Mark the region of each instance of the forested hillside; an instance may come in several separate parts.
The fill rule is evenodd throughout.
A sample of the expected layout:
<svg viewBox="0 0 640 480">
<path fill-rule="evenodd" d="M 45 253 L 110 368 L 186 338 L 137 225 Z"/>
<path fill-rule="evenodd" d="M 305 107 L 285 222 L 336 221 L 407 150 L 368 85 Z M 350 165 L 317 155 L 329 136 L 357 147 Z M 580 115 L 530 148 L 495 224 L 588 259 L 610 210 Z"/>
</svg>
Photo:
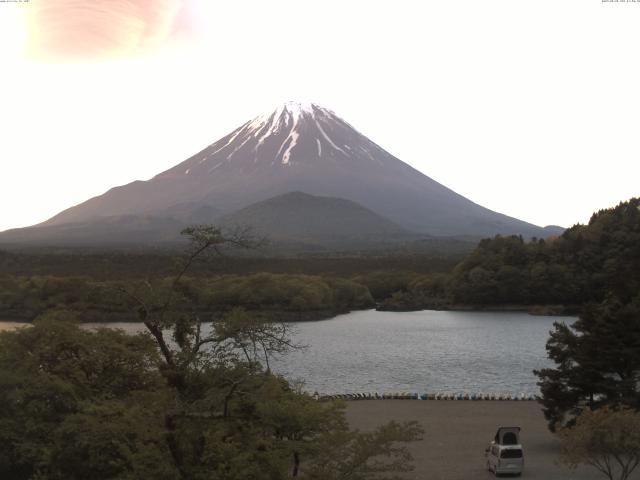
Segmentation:
<svg viewBox="0 0 640 480">
<path fill-rule="evenodd" d="M 449 284 L 449 294 L 453 303 L 474 304 L 507 304 L 538 305 L 549 304 L 582 305 L 587 302 L 602 300 L 608 292 L 613 292 L 621 298 L 629 298 L 640 289 L 640 199 L 634 198 L 613 208 L 601 210 L 594 214 L 587 225 L 576 225 L 564 232 L 562 236 L 525 242 L 521 236 L 497 237 L 481 241 L 476 250 L 454 269 Z"/>
</svg>

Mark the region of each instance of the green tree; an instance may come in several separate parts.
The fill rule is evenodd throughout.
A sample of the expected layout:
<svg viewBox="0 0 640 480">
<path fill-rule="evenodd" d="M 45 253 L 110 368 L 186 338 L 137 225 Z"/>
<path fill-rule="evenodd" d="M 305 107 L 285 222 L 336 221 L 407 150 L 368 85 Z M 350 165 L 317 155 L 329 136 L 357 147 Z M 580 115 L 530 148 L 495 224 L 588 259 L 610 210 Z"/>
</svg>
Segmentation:
<svg viewBox="0 0 640 480">
<path fill-rule="evenodd" d="M 606 407 L 596 411 L 586 410 L 579 416 L 574 426 L 562 429 L 560 433 L 561 445 L 561 461 L 574 469 L 580 464 L 584 464 L 594 467 L 610 480 L 627 480 L 640 463 L 640 414 L 632 409 L 624 408 L 616 410 Z"/>
<path fill-rule="evenodd" d="M 313 458 L 306 476 L 309 480 L 366 480 L 373 478 L 385 480 L 401 479 L 396 473 L 408 472 L 412 470 L 412 457 L 404 445 L 407 441 L 413 441 L 422 434 L 422 430 L 414 421 L 404 425 L 392 422 L 368 433 L 352 432 L 343 429 L 335 431 L 323 439 L 321 453 Z"/>
<path fill-rule="evenodd" d="M 35 478 L 59 479 L 152 478 L 171 479 L 177 477 L 171 463 L 166 461 L 169 451 L 162 440 L 163 380 L 155 368 L 158 360 L 155 346 L 148 337 L 139 335 L 132 336 L 108 328 L 92 332 L 80 329 L 77 324 L 62 320 L 69 316 L 63 312 L 56 312 L 35 321 L 34 326 L 0 334 L 0 440 L 3 447 L 0 453 L 0 479 L 15 480 Z"/>
<path fill-rule="evenodd" d="M 600 304 L 588 306 L 572 327 L 557 322 L 547 344 L 548 355 L 556 364 L 555 368 L 543 369 L 535 372 L 539 379 L 545 415 L 552 430 L 564 424 L 569 423 L 587 407 L 593 409 L 606 405 L 624 405 L 634 408 L 640 408 L 640 294 L 627 304 L 612 296 Z"/>
</svg>

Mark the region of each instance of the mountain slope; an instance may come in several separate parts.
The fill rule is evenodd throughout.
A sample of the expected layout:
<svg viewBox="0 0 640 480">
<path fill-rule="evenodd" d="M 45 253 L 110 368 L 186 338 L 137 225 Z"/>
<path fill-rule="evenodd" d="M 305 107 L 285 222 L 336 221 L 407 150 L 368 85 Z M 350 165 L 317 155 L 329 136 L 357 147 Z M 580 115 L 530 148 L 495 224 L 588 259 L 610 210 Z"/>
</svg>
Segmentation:
<svg viewBox="0 0 640 480">
<path fill-rule="evenodd" d="M 2 242 L 12 244 L 62 246 L 133 246 L 142 244 L 168 247 L 181 241 L 180 230 L 195 223 L 215 223 L 226 229 L 232 230 L 249 227 L 254 235 L 266 238 L 276 249 L 282 246 L 316 250 L 322 247 L 342 248 L 360 244 L 376 244 L 412 240 L 420 237 L 354 202 L 338 198 L 313 196 L 300 192 L 292 192 L 256 203 L 222 217 L 215 216 L 215 211 L 199 206 L 190 211 L 192 204 L 180 205 L 168 211 L 172 217 L 162 217 L 147 215 L 124 215 L 109 217 L 100 217 L 85 221 L 48 225 L 36 228 L 15 229 L 2 233 Z"/>
<path fill-rule="evenodd" d="M 337 242 L 347 240 L 353 241 L 357 240 L 366 241 L 385 239 L 404 238 L 408 236 L 415 237 L 405 229 L 354 202 L 338 198 L 314 196 L 300 192 L 292 192 L 256 203 L 219 219 L 219 223 L 224 226 L 251 226 L 255 232 L 275 240 L 293 240 L 315 242 Z"/>
<path fill-rule="evenodd" d="M 228 215 L 213 218 L 208 217 L 216 211 L 197 207 L 189 217 L 184 213 L 191 206 L 181 204 L 171 211 L 177 218 L 147 215 L 124 215 L 109 217 L 98 217 L 85 221 L 10 230 L 0 234 L 0 247 L 14 250 L 46 247 L 61 248 L 69 247 L 136 250 L 152 247 L 164 250 L 184 246 L 185 239 L 179 234 L 181 230 L 195 223 L 215 223 L 228 233 L 249 228 L 249 235 L 265 239 L 266 243 L 253 253 L 259 255 L 285 255 L 363 252 L 382 254 L 417 254 L 421 253 L 455 255 L 465 254 L 472 250 L 479 238 L 433 237 L 411 232 L 352 201 L 333 197 L 312 196 L 301 192 L 289 192 L 248 206 Z"/>
<path fill-rule="evenodd" d="M 545 236 L 549 233 L 537 226 L 489 210 L 474 203 L 440 184 L 396 158 L 368 139 L 332 112 L 319 106 L 287 103 L 269 114 L 255 118 L 185 161 L 147 181 L 137 181 L 118 187 L 62 212 L 39 226 L 59 226 L 70 223 L 99 222 L 100 217 L 148 216 L 164 218 L 209 220 L 233 212 L 257 202 L 293 191 L 304 192 L 311 195 L 342 198 L 356 202 L 406 229 L 433 235 L 456 235 L 489 236 L 497 234 L 521 234 L 525 236 Z"/>
<path fill-rule="evenodd" d="M 0 245 L 13 247 L 24 246 L 83 247 L 130 247 L 142 245 L 156 246 L 180 242 L 180 232 L 188 223 L 174 218 L 158 217 L 147 215 L 121 215 L 117 216 L 95 218 L 83 221 L 14 229 L 0 233 Z"/>
</svg>

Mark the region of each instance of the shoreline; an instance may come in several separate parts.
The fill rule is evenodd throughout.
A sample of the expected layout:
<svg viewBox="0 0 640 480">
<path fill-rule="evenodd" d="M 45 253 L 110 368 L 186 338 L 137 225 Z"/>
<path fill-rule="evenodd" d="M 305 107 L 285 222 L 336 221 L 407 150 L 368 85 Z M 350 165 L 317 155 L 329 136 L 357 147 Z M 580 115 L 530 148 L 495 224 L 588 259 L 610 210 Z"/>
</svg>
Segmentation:
<svg viewBox="0 0 640 480">
<path fill-rule="evenodd" d="M 381 304 L 376 306 L 376 311 L 395 312 L 412 312 L 428 310 L 441 311 L 466 312 L 494 312 L 498 313 L 502 312 L 527 313 L 532 316 L 576 316 L 580 313 L 581 307 L 577 305 L 525 305 L 519 304 L 497 305 L 457 304 L 430 306 L 426 306 L 423 308 L 394 308 Z"/>
<path fill-rule="evenodd" d="M 301 322 L 311 322 L 331 319 L 344 314 L 361 311 L 374 310 L 373 308 L 361 309 L 363 310 L 330 311 L 324 310 L 300 312 L 288 311 L 273 311 L 265 310 L 257 311 L 247 310 L 247 313 L 252 314 L 265 315 L 274 317 L 276 322 L 286 323 Z M 83 317 L 80 323 L 143 323 L 134 313 L 126 312 L 114 312 L 106 314 L 101 314 L 90 311 L 80 312 Z M 0 323 L 4 322 L 25 323 L 30 324 L 40 315 L 45 313 L 22 315 L 16 315 L 15 312 L 0 312 Z M 207 319 L 202 323 L 212 323 L 212 317 L 221 314 L 220 310 L 215 312 L 198 312 Z"/>
<path fill-rule="evenodd" d="M 485 305 L 487 306 L 455 304 L 448 307 L 408 309 L 399 309 L 385 308 L 381 305 L 371 308 L 336 311 L 328 311 L 324 310 L 300 312 L 292 311 L 255 311 L 247 310 L 249 314 L 265 314 L 275 317 L 277 322 L 285 323 L 304 322 L 314 322 L 333 319 L 339 316 L 357 312 L 374 311 L 396 313 L 405 313 L 425 311 L 444 311 L 478 313 L 526 313 L 532 316 L 577 316 L 580 308 L 576 306 L 554 305 Z M 132 312 L 113 312 L 104 316 L 91 311 L 84 311 L 85 318 L 80 323 L 142 323 Z M 14 312 L 0 312 L 0 323 L 9 322 L 31 324 L 38 315 L 18 315 Z M 204 315 L 214 316 L 220 312 L 200 312 Z M 208 320 L 203 323 L 208 323 L 212 320 Z"/>
</svg>

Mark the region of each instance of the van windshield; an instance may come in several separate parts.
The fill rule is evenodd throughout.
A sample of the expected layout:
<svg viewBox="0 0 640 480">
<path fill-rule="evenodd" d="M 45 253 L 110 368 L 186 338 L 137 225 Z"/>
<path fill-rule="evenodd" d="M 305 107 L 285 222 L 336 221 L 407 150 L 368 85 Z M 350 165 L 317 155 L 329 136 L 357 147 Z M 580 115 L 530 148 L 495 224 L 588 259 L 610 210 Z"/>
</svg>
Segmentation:
<svg viewBox="0 0 640 480">
<path fill-rule="evenodd" d="M 522 458 L 523 454 L 521 449 L 506 449 L 502 451 L 500 455 L 500 458 Z"/>
</svg>

